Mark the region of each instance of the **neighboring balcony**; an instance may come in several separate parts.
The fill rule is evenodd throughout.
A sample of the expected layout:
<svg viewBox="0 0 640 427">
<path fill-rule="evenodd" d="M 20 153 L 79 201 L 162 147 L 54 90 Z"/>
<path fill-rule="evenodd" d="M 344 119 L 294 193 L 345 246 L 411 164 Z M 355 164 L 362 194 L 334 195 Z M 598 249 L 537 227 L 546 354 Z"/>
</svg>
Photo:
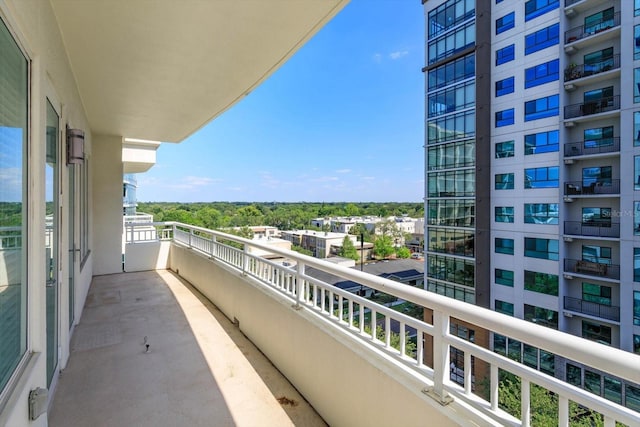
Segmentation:
<svg viewBox="0 0 640 427">
<path fill-rule="evenodd" d="M 571 54 L 577 50 L 618 36 L 620 31 L 620 12 L 616 12 L 612 18 L 604 18 L 596 22 L 591 22 L 589 26 L 582 25 L 571 29 L 565 32 L 564 39 L 566 53 Z"/>
<path fill-rule="evenodd" d="M 615 137 L 613 138 L 606 138 L 595 141 L 583 141 L 568 143 L 564 143 L 564 157 L 566 158 L 573 157 L 588 156 L 612 153 L 619 153 L 620 149 L 620 137 Z"/>
<path fill-rule="evenodd" d="M 618 112 L 620 109 L 620 95 L 614 95 L 616 96 L 604 97 L 596 100 L 564 106 L 564 120 L 573 119 L 589 116 L 605 113 Z"/>
<path fill-rule="evenodd" d="M 564 195 L 569 197 L 580 196 L 595 196 L 620 195 L 620 179 L 609 179 L 605 181 L 599 181 L 587 183 L 583 181 L 571 181 L 565 182 Z"/>
<path fill-rule="evenodd" d="M 583 314 L 617 322 L 620 322 L 620 307 L 601 304 L 576 298 L 565 296 L 564 299 L 564 309 L 573 312 Z"/>
<path fill-rule="evenodd" d="M 567 67 L 564 72 L 565 89 L 569 91 L 573 90 L 578 86 L 593 83 L 611 78 L 613 73 L 619 74 L 618 70 L 620 69 L 620 55 L 617 54 L 612 57 L 602 61 L 594 63 L 577 65 L 573 64 Z"/>
<path fill-rule="evenodd" d="M 427 420 L 434 425 L 530 425 L 531 402 L 529 393 L 519 394 L 520 410 L 516 416 L 505 413 L 498 404 L 502 391 L 498 386 L 499 371 L 511 372 L 527 385 L 534 383 L 558 396 L 558 425 L 569 425 L 569 401 L 603 414 L 604 425 L 640 425 L 640 414 L 489 350 L 478 342 L 461 338 L 452 330 L 457 321 L 474 327 L 478 336 L 482 333 L 499 334 L 633 383 L 640 383 L 640 374 L 634 356 L 622 350 L 587 342 L 581 338 L 383 278 L 303 255 L 223 233 L 178 223 L 153 224 L 164 240 L 128 240 L 126 244 L 125 270 L 136 264 L 139 271 L 169 268 L 201 293 L 198 299 L 218 307 L 291 383 L 329 425 L 412 425 L 417 420 Z M 428 309 L 432 314 L 428 323 L 327 283 L 308 273 L 313 268 Z M 136 333 L 132 339 L 140 355 L 132 355 L 128 348 L 109 361 L 109 367 L 118 373 L 121 364 L 152 360 L 165 354 L 154 335 L 150 355 L 144 355 L 142 333 Z M 165 301 L 165 297 L 121 291 L 119 296 L 130 300 L 130 304 Z M 456 376 L 463 384 L 452 382 L 450 354 L 453 346 L 465 355 L 456 368 Z M 97 426 L 102 420 L 79 401 L 70 401 L 70 407 L 80 408 L 90 421 L 92 416 Z M 83 390 L 105 387 L 85 375 L 76 386 Z M 202 340 L 203 351 L 217 353 L 218 341 Z M 189 326 L 174 325 L 168 320 L 161 327 L 189 333 Z M 123 319 L 151 321 L 144 313 Z M 134 278 L 123 277 L 128 288 L 138 284 Z M 174 362 L 190 374 L 183 360 L 178 356 Z M 473 392 L 489 384 L 485 397 Z M 79 359 L 72 356 L 68 370 L 72 371 Z M 94 372 L 91 363 L 83 364 L 84 372 Z M 134 395 L 128 403 L 134 409 L 139 402 Z M 247 387 L 236 387 L 236 393 L 250 392 Z M 257 255 L 258 251 L 271 253 L 267 258 Z M 182 307 L 187 314 L 191 309 L 189 304 Z M 177 406 L 190 404 L 176 401 Z M 113 274 L 105 280 L 116 280 Z"/>
<path fill-rule="evenodd" d="M 564 234 L 571 236 L 599 237 L 606 238 L 620 238 L 620 224 L 611 222 L 595 223 L 572 221 L 564 221 Z"/>
<path fill-rule="evenodd" d="M 618 265 L 594 262 L 585 260 L 579 260 L 564 258 L 564 271 L 565 275 L 570 275 L 575 274 L 594 277 L 618 280 L 620 279 L 620 266 Z"/>
</svg>

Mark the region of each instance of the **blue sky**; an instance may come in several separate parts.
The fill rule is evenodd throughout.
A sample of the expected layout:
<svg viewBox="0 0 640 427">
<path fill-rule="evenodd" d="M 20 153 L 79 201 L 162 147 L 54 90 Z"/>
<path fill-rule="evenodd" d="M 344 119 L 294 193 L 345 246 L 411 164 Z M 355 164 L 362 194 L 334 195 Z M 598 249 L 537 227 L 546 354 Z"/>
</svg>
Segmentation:
<svg viewBox="0 0 640 427">
<path fill-rule="evenodd" d="M 138 201 L 154 201 L 207 202 L 212 201 L 351 202 L 421 202 L 424 194 L 424 77 L 421 69 L 424 65 L 424 17 L 421 0 L 352 0 L 343 10 L 265 82 L 242 101 L 180 144 L 162 144 L 158 150 L 156 165 L 147 173 L 138 175 Z"/>
</svg>

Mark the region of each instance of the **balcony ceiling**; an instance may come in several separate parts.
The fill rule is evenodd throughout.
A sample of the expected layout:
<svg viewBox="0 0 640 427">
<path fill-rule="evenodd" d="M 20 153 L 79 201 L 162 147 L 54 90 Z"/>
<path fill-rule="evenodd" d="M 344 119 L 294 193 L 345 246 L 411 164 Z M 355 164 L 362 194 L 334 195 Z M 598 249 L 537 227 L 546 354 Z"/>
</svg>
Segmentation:
<svg viewBox="0 0 640 427">
<path fill-rule="evenodd" d="M 348 0 L 94 0 L 50 0 L 57 18 L 69 59 L 93 133 L 178 143 L 219 115 L 246 95 L 269 76 L 345 6 Z"/>
</svg>

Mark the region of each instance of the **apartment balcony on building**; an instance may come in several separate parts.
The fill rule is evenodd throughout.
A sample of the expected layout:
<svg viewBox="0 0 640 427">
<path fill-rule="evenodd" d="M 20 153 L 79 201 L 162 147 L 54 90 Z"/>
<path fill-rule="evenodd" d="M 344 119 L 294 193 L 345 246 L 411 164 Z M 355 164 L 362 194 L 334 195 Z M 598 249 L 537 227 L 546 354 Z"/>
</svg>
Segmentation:
<svg viewBox="0 0 640 427">
<path fill-rule="evenodd" d="M 565 160 L 570 157 L 572 161 L 582 157 L 606 157 L 619 155 L 620 149 L 620 137 L 614 137 L 612 138 L 603 138 L 595 140 L 584 140 L 576 142 L 566 143 L 564 145 L 564 154 Z"/>
<path fill-rule="evenodd" d="M 576 26 L 565 32 L 564 39 L 565 44 L 564 48 L 566 53 L 572 54 L 578 50 L 582 50 L 613 38 L 619 37 L 620 31 L 620 12 L 615 12 L 613 7 L 584 18 L 584 25 Z"/>
<path fill-rule="evenodd" d="M 607 197 L 613 195 L 620 195 L 620 179 L 602 179 L 604 180 L 594 181 L 585 180 L 579 181 L 566 181 L 564 184 L 564 195 L 572 198 L 577 197 Z"/>
<path fill-rule="evenodd" d="M 620 73 L 620 55 L 616 54 L 609 58 L 603 59 L 595 62 L 579 64 L 570 64 L 564 71 L 565 90 L 570 91 L 574 90 L 580 86 L 591 84 L 601 81 L 618 77 Z"/>
<path fill-rule="evenodd" d="M 574 313 L 582 314 L 616 322 L 620 322 L 620 307 L 600 303 L 572 297 L 564 296 L 564 310 Z"/>
<path fill-rule="evenodd" d="M 591 100 L 586 100 L 582 102 L 565 106 L 564 111 L 565 126 L 567 126 L 567 120 L 570 119 L 575 122 L 577 118 L 585 118 L 588 116 L 598 115 L 598 118 L 603 118 L 605 115 L 604 113 L 610 113 L 606 115 L 619 115 L 620 105 L 620 95 L 615 95 L 613 96 L 604 96 Z"/>
<path fill-rule="evenodd" d="M 620 265 L 615 264 L 611 264 L 607 262 L 589 259 L 576 259 L 564 258 L 564 274 L 566 278 L 571 278 L 571 276 L 595 277 L 605 279 L 610 279 L 618 281 L 620 278 Z"/>
<path fill-rule="evenodd" d="M 620 223 L 608 221 L 598 222 L 568 221 L 564 221 L 564 235 L 574 237 L 595 237 L 617 239 L 620 237 Z"/>
<path fill-rule="evenodd" d="M 601 0 L 564 0 L 564 10 L 565 14 L 570 18 L 581 12 L 592 9 L 601 3 Z"/>
<path fill-rule="evenodd" d="M 522 394 L 522 419 L 512 417 L 497 407 L 500 392 L 497 383 L 499 369 L 516 374 L 526 384 L 534 383 L 560 395 L 558 414 L 560 425 L 567 425 L 569 400 L 602 413 L 606 423 L 622 422 L 631 425 L 640 422 L 640 413 L 568 384 L 552 374 L 533 369 L 457 335 L 453 324 L 460 321 L 544 351 L 584 367 L 598 363 L 598 371 L 604 370 L 625 381 L 640 381 L 640 372 L 633 372 L 628 354 L 614 348 L 586 343 L 583 339 L 528 322 L 345 267 L 223 233 L 179 223 L 155 223 L 157 239 L 126 241 L 125 271 L 146 270 L 148 272 L 98 278 L 104 288 L 93 288 L 87 301 L 88 307 L 103 298 L 105 302 L 120 288 L 120 298 L 130 298 L 129 304 L 141 304 L 145 301 L 164 301 L 172 293 L 183 308 L 179 317 L 169 312 L 164 326 L 170 330 L 181 329 L 167 318 L 190 325 L 201 348 L 204 364 L 197 355 L 198 366 L 212 373 L 228 405 L 218 405 L 220 418 L 239 420 L 246 416 L 236 404 L 243 401 L 242 390 L 224 389 L 234 380 L 215 369 L 229 353 L 233 356 L 225 363 L 242 366 L 248 351 L 250 363 L 254 362 L 253 344 L 284 375 L 283 396 L 296 402 L 306 398 L 317 412 L 305 406 L 311 425 L 321 417 L 331 425 L 396 425 L 399 419 L 428 419 L 439 425 L 529 425 L 529 394 Z M 91 360 L 80 350 L 72 360 L 59 386 L 64 397 L 53 408 L 54 427 L 81 415 L 90 421 L 93 413 L 83 408 L 110 404 L 96 398 L 101 395 L 77 392 L 89 388 L 83 369 L 91 369 Z M 311 267 L 433 310 L 433 323 L 426 323 L 304 273 Z M 141 360 L 151 361 L 169 350 L 169 339 L 151 343 L 151 353 L 145 355 L 144 342 L 133 333 L 132 344 L 140 347 Z M 357 414 L 351 408 L 375 400 L 381 388 L 388 391 L 383 398 L 395 410 Z M 134 365 L 128 353 L 114 352 L 109 366 Z M 207 332 L 213 329 L 226 348 L 209 352 Z M 477 392 L 482 374 L 496 384 L 484 398 Z M 334 388 L 339 381 L 364 385 L 356 397 L 350 388 Z M 273 387 L 266 378 L 254 377 L 251 382 L 261 389 Z M 450 353 L 455 350 L 463 354 L 452 371 Z M 295 269 L 278 262 L 281 257 L 295 260 Z M 473 368 L 485 362 L 489 365 L 485 375 Z M 255 247 L 271 253 L 268 257 L 256 256 Z M 128 292 L 117 282 L 137 285 Z M 86 325 L 81 321 L 78 328 L 95 327 L 90 318 Z M 209 322 L 211 304 L 218 308 Z M 250 350 L 236 351 L 235 345 L 247 346 Z M 273 400 L 283 397 L 273 388 Z M 425 339 L 412 339 L 412 330 Z M 197 345 L 188 344 L 191 357 Z M 237 341 L 242 334 L 252 342 Z M 292 410 L 286 415 L 296 424 Z M 590 352 L 583 352 L 584 345 L 589 345 Z M 243 376 L 252 369 L 242 368 Z M 153 287 L 170 288 L 168 292 Z"/>
</svg>

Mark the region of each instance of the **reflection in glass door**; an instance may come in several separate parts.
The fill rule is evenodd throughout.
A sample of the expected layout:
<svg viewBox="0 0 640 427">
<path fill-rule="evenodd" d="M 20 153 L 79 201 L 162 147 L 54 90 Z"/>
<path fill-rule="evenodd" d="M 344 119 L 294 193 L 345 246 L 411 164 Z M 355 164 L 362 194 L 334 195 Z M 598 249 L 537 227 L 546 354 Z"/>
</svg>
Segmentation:
<svg viewBox="0 0 640 427">
<path fill-rule="evenodd" d="M 47 386 L 51 386 L 58 360 L 58 233 L 58 169 L 59 117 L 49 100 L 47 100 L 46 127 L 46 153 L 45 176 L 45 234 L 46 312 L 47 360 Z"/>
</svg>

